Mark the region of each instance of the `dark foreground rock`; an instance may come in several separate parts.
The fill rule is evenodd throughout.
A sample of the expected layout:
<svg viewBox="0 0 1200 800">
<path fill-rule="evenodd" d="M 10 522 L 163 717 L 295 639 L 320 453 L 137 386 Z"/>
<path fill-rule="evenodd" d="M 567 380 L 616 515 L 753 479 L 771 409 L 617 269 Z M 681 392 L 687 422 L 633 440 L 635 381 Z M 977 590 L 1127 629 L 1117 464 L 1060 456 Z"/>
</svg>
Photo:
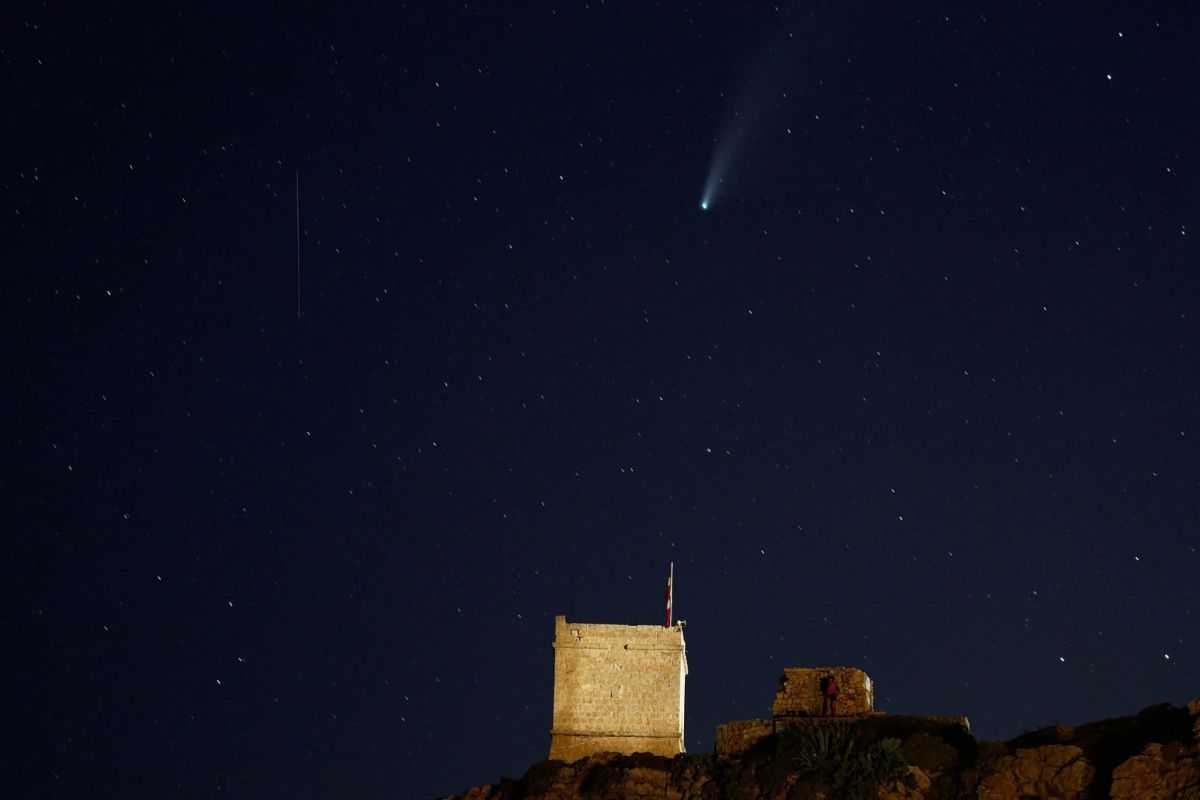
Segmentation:
<svg viewBox="0 0 1200 800">
<path fill-rule="evenodd" d="M 520 778 L 472 789 L 448 800 L 619 800 L 634 798 L 677 800 L 913 800 L 1027 800 L 1032 797 L 1059 800 L 1200 800 L 1200 699 L 1183 708 L 1164 705 L 1150 707 L 1136 715 L 1069 727 L 1055 726 L 1028 733 L 1007 742 L 978 742 L 962 727 L 922 717 L 878 716 L 825 726 L 782 730 L 759 738 L 752 748 L 737 756 L 685 755 L 670 758 L 640 754 L 631 755 L 601 754 L 569 764 L 552 760 L 534 765 Z"/>
</svg>

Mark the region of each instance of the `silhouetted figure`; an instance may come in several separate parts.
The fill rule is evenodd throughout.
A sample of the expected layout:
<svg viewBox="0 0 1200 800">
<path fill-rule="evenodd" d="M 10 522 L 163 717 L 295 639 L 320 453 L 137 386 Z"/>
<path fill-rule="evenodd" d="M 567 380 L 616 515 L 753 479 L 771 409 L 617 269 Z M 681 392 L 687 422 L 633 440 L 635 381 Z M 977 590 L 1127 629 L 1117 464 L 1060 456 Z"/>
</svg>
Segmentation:
<svg viewBox="0 0 1200 800">
<path fill-rule="evenodd" d="M 835 679 L 832 675 L 828 675 L 822 682 L 821 690 L 823 699 L 822 712 L 822 717 L 832 716 L 836 716 L 836 703 L 838 695 L 838 687 Z"/>
</svg>

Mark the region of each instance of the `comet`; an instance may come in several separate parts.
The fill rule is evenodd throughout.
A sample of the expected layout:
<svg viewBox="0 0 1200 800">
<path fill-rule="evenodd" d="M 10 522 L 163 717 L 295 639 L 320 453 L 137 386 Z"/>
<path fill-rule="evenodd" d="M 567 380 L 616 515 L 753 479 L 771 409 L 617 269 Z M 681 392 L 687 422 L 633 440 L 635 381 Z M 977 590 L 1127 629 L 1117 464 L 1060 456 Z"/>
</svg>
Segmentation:
<svg viewBox="0 0 1200 800">
<path fill-rule="evenodd" d="M 766 131 L 764 123 L 776 106 L 780 79 L 779 70 L 774 61 L 767 61 L 765 67 L 761 67 L 746 81 L 733 108 L 729 110 L 716 139 L 713 153 L 700 201 L 700 211 L 707 211 L 718 202 L 730 183 L 732 169 L 745 167 L 750 163 L 745 156 L 747 152 L 757 150 Z"/>
<path fill-rule="evenodd" d="M 726 125 L 726 129 L 718 140 L 705 182 L 699 205 L 702 212 L 707 212 L 716 201 L 725 182 L 725 176 L 730 164 L 740 149 L 740 142 L 743 137 L 743 128 Z"/>
<path fill-rule="evenodd" d="M 791 25 L 784 23 L 775 26 L 774 42 L 764 48 L 761 55 L 739 80 L 740 86 L 728 99 L 733 101 L 727 108 L 714 143 L 713 153 L 699 202 L 700 212 L 707 212 L 720 202 L 731 183 L 733 169 L 751 166 L 761 169 L 761 164 L 753 164 L 745 155 L 762 150 L 759 146 L 768 134 L 768 120 L 778 109 L 787 94 L 782 90 L 793 78 L 797 50 L 790 32 Z"/>
</svg>

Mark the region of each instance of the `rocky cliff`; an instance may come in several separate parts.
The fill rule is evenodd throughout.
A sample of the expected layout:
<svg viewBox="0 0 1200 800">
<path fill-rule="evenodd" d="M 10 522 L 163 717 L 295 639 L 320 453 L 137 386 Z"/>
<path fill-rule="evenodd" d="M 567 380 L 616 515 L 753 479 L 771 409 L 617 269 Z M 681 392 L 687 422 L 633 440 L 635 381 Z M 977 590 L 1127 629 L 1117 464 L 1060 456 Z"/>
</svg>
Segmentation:
<svg viewBox="0 0 1200 800">
<path fill-rule="evenodd" d="M 759 738 L 741 755 L 682 755 L 670 758 L 639 754 L 628 756 L 602 754 L 571 763 L 549 761 L 534 765 L 519 779 L 505 779 L 495 785 L 474 788 L 452 800 L 622 800 L 626 798 L 663 798 L 667 800 L 930 800 L 1027 800 L 1034 797 L 1058 800 L 1200 800 L 1200 699 L 1183 708 L 1164 705 L 1150 707 L 1135 716 L 1111 719 L 1072 727 L 1049 727 L 1006 742 L 978 742 L 961 726 L 921 717 L 873 716 L 801 728 L 785 728 Z"/>
</svg>

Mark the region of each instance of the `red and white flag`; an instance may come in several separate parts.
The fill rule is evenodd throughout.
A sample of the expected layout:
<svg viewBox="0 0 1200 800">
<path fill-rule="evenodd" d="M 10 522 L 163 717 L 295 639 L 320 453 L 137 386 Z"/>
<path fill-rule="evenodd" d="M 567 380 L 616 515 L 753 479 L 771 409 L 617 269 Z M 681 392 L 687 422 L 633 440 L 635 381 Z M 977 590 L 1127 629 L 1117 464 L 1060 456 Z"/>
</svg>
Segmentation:
<svg viewBox="0 0 1200 800">
<path fill-rule="evenodd" d="M 666 618 L 665 627 L 671 627 L 672 623 L 672 598 L 673 576 L 673 562 L 671 562 L 667 586 L 666 597 Z"/>
</svg>

